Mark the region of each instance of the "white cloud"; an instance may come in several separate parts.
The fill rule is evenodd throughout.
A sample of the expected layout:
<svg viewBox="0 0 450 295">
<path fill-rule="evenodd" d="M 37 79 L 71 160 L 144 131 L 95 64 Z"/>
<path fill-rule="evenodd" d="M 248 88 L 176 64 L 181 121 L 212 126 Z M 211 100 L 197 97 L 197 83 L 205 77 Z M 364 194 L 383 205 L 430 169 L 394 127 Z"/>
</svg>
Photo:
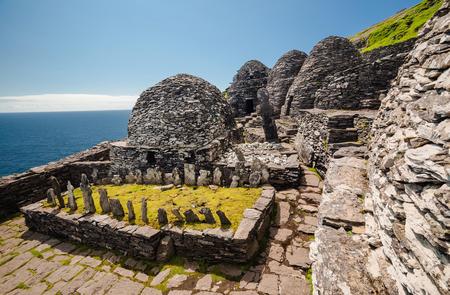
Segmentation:
<svg viewBox="0 0 450 295">
<path fill-rule="evenodd" d="M 137 96 L 118 96 L 89 94 L 42 94 L 42 95 L 8 96 L 0 97 L 0 113 L 25 112 L 50 112 L 73 111 L 115 110 L 124 110 L 132 108 L 137 99 Z"/>
</svg>

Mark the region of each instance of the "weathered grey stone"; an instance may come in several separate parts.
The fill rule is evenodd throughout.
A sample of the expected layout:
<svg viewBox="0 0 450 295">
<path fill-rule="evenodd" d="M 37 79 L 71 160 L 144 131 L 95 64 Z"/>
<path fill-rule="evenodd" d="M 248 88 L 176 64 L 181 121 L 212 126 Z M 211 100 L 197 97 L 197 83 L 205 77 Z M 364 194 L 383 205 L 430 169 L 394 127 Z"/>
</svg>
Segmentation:
<svg viewBox="0 0 450 295">
<path fill-rule="evenodd" d="M 309 258 L 309 250 L 305 248 L 302 248 L 291 245 L 287 247 L 286 252 L 286 259 L 288 262 L 290 266 L 294 266 L 299 267 L 305 270 L 307 270 L 311 265 L 311 261 Z"/>
<path fill-rule="evenodd" d="M 197 180 L 197 185 L 200 186 L 207 186 L 211 184 L 211 182 L 210 171 L 204 170 L 200 170 L 199 172 L 199 176 Z"/>
<path fill-rule="evenodd" d="M 146 173 L 144 177 L 144 182 L 148 184 L 163 184 L 163 176 L 160 167 L 155 167 L 153 168 L 148 168 Z"/>
<path fill-rule="evenodd" d="M 125 177 L 125 182 L 129 184 L 133 184 L 136 183 L 136 178 L 133 172 L 131 171 L 129 171 L 127 175 Z"/>
<path fill-rule="evenodd" d="M 199 213 L 203 214 L 205 217 L 205 222 L 209 224 L 215 224 L 216 222 L 212 213 L 210 209 L 205 207 L 204 207 L 199 210 Z"/>
<path fill-rule="evenodd" d="M 136 219 L 136 215 L 134 211 L 134 207 L 132 201 L 130 200 L 127 201 L 128 217 L 129 221 L 135 220 Z"/>
<path fill-rule="evenodd" d="M 109 202 L 109 199 L 107 194 L 107 190 L 103 188 L 99 188 L 98 190 L 100 197 L 100 205 L 103 214 L 109 213 L 111 210 Z"/>
<path fill-rule="evenodd" d="M 213 282 L 212 280 L 212 276 L 211 274 L 207 274 L 205 275 L 197 281 L 195 288 L 197 290 L 201 290 L 206 291 L 210 290 Z"/>
<path fill-rule="evenodd" d="M 278 288 L 279 286 L 278 275 L 272 274 L 263 274 L 257 290 L 262 293 L 265 294 L 274 295 L 278 295 L 279 293 Z"/>
<path fill-rule="evenodd" d="M 182 181 L 179 170 L 176 166 L 172 171 L 173 184 L 176 186 L 182 185 Z"/>
<path fill-rule="evenodd" d="M 190 209 L 184 212 L 185 220 L 188 223 L 196 223 L 200 222 L 200 220 L 198 216 Z"/>
<path fill-rule="evenodd" d="M 134 174 L 134 176 L 135 174 L 136 184 L 143 184 L 144 182 L 142 171 L 138 169 L 136 169 Z"/>
<path fill-rule="evenodd" d="M 168 289 L 180 287 L 187 279 L 188 277 L 187 275 L 183 275 L 177 274 L 168 280 L 167 285 Z"/>
<path fill-rule="evenodd" d="M 184 183 L 187 185 L 192 186 L 196 186 L 197 184 L 195 170 L 195 165 L 193 164 L 184 163 Z"/>
<path fill-rule="evenodd" d="M 173 245 L 173 240 L 170 236 L 166 236 L 161 239 L 161 240 L 157 250 L 157 254 L 156 259 L 158 261 L 164 262 L 170 260 L 170 258 L 175 254 L 174 243 Z"/>
<path fill-rule="evenodd" d="M 74 212 L 75 211 L 79 208 L 78 207 L 75 200 L 74 194 L 73 192 L 74 188 L 71 184 L 70 181 L 68 181 L 67 186 L 68 202 L 68 206 L 70 209 L 70 210 Z"/>
<path fill-rule="evenodd" d="M 158 188 L 162 191 L 166 191 L 174 188 L 174 184 L 168 184 L 166 185 L 161 186 Z"/>
<path fill-rule="evenodd" d="M 159 208 L 158 211 L 158 222 L 160 226 L 162 226 L 168 224 L 168 219 L 166 210 L 162 208 Z"/>
<path fill-rule="evenodd" d="M 268 142 L 272 142 L 276 143 L 279 142 L 278 134 L 273 112 L 272 107 L 269 101 L 269 93 L 266 88 L 262 88 L 257 91 L 257 95 L 260 106 L 260 113 L 262 118 L 263 128 L 265 136 L 265 140 Z"/>
<path fill-rule="evenodd" d="M 219 167 L 216 167 L 213 172 L 213 184 L 218 186 L 222 186 L 222 172 Z"/>
<path fill-rule="evenodd" d="M 57 198 L 55 193 L 54 192 L 53 188 L 49 188 L 47 191 L 47 201 L 52 207 L 56 206 Z"/>
<path fill-rule="evenodd" d="M 111 211 L 114 217 L 120 219 L 124 217 L 125 215 L 124 210 L 119 200 L 120 199 L 114 199 L 112 198 L 109 200 L 110 202 Z"/>
<path fill-rule="evenodd" d="M 116 175 L 118 174 L 112 176 L 114 177 L 111 180 L 111 182 L 115 185 L 120 185 L 122 184 L 122 180 L 120 176 L 121 175 Z"/>
<path fill-rule="evenodd" d="M 149 222 L 148 217 L 147 200 L 144 196 L 141 200 L 141 217 L 142 221 L 146 224 Z"/>
<path fill-rule="evenodd" d="M 257 186 L 258 188 L 261 183 L 261 172 L 259 171 L 253 171 L 249 176 L 249 183 L 250 187 L 256 188 Z"/>
<path fill-rule="evenodd" d="M 177 218 L 177 222 L 179 223 L 183 223 L 184 221 L 184 219 L 179 210 L 179 208 L 174 208 L 173 207 L 172 212 L 175 216 Z"/>
<path fill-rule="evenodd" d="M 167 278 L 171 271 L 170 267 L 169 269 L 168 267 L 167 269 L 158 273 L 154 278 L 150 284 L 152 286 L 156 286 L 160 284 Z"/>
<path fill-rule="evenodd" d="M 221 225 L 226 227 L 227 226 L 231 225 L 231 223 L 229 219 L 228 219 L 223 211 L 219 210 L 217 210 L 216 213 L 218 216 L 220 220 Z"/>
<path fill-rule="evenodd" d="M 85 213 L 95 213 L 96 211 L 95 205 L 94 202 L 92 195 L 92 190 L 90 187 L 89 182 L 87 177 L 84 173 L 81 175 L 81 179 L 80 188 L 82 192 Z"/>
<path fill-rule="evenodd" d="M 240 177 L 236 175 L 233 175 L 232 177 L 232 181 L 230 185 L 230 188 L 237 188 L 239 185 Z"/>
</svg>

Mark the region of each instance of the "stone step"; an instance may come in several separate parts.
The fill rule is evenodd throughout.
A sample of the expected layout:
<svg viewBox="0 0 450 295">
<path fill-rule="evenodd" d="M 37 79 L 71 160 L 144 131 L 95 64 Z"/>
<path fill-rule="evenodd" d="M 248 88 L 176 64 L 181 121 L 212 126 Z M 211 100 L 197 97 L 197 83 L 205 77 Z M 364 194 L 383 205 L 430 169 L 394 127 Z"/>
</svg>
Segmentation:
<svg viewBox="0 0 450 295">
<path fill-rule="evenodd" d="M 354 119 L 355 115 L 335 115 L 329 117 L 328 120 L 327 126 L 330 128 L 340 129 L 353 128 L 354 126 Z"/>
<path fill-rule="evenodd" d="M 331 144 L 335 143 L 348 142 L 356 142 L 358 139 L 358 133 L 356 128 L 348 128 L 344 129 L 329 129 L 328 143 Z"/>
</svg>

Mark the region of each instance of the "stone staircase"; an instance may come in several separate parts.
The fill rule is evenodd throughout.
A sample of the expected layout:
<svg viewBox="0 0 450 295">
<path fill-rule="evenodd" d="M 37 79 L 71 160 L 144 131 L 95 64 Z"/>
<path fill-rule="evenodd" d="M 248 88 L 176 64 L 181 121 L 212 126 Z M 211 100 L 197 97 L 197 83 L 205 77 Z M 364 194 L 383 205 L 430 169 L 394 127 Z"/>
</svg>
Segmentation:
<svg viewBox="0 0 450 295">
<path fill-rule="evenodd" d="M 327 125 L 328 129 L 328 142 L 330 153 L 333 156 L 339 149 L 345 148 L 346 154 L 350 149 L 346 149 L 351 146 L 353 149 L 358 148 L 358 150 L 363 149 L 365 150 L 365 148 L 361 142 L 359 142 L 359 138 L 358 129 L 355 127 L 354 122 L 355 114 L 340 114 L 328 117 L 328 121 Z"/>
</svg>

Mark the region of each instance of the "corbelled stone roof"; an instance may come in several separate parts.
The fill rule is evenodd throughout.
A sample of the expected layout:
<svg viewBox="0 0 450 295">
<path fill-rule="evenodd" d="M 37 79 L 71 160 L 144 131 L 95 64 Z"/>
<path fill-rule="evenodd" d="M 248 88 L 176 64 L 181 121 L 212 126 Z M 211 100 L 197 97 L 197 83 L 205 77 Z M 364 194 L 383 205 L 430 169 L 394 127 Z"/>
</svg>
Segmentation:
<svg viewBox="0 0 450 295">
<path fill-rule="evenodd" d="M 228 92 L 230 96 L 230 105 L 231 105 L 235 116 L 246 116 L 245 107 L 245 100 L 252 99 L 256 102 L 257 100 L 257 93 L 258 89 L 265 87 L 267 83 L 267 79 L 270 69 L 260 62 L 256 60 L 250 60 L 242 66 L 234 77 L 232 83 L 229 88 Z"/>
<path fill-rule="evenodd" d="M 356 66 L 362 62 L 361 55 L 351 42 L 347 38 L 332 36 L 326 38 L 315 45 L 310 54 L 305 61 L 299 73 L 292 84 L 288 92 L 283 110 L 283 114 L 287 114 L 296 115 L 297 110 L 304 109 L 313 108 L 315 100 L 315 93 L 321 86 L 326 77 L 340 71 Z"/>
<path fill-rule="evenodd" d="M 285 101 L 286 96 L 289 89 L 295 78 L 299 72 L 304 62 L 307 57 L 307 54 L 301 51 L 295 50 L 291 50 L 284 54 L 276 63 L 270 72 L 268 78 L 267 86 L 266 87 L 269 92 L 270 103 L 271 103 L 275 115 L 279 115 L 282 107 Z"/>
<path fill-rule="evenodd" d="M 220 93 L 219 89 L 203 79 L 188 74 L 180 74 L 165 79 L 142 93 L 134 106 L 128 125 L 128 142 L 132 145 L 152 147 L 162 149 L 181 149 L 185 148 L 194 149 L 204 146 L 220 136 L 226 136 L 234 125 L 231 114 L 231 109 Z"/>
</svg>

